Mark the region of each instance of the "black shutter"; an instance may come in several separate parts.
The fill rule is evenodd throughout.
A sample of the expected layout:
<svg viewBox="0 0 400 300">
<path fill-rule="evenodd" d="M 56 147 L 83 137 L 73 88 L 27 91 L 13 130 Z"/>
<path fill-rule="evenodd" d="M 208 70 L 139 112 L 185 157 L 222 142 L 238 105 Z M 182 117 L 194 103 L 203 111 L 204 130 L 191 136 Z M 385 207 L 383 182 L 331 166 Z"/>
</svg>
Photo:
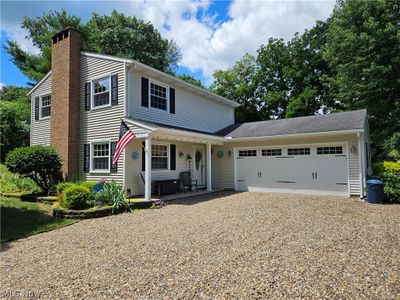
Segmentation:
<svg viewBox="0 0 400 300">
<path fill-rule="evenodd" d="M 91 84 L 92 83 L 89 82 L 85 83 L 85 109 L 86 111 L 90 110 L 91 106 Z"/>
<path fill-rule="evenodd" d="M 149 87 L 149 80 L 147 78 L 143 78 L 142 76 L 141 89 L 141 95 L 142 97 L 141 102 L 142 106 L 148 107 L 149 95 L 148 97 Z"/>
<path fill-rule="evenodd" d="M 171 114 L 175 114 L 175 90 L 174 88 L 170 88 L 170 112 Z"/>
<path fill-rule="evenodd" d="M 142 171 L 145 171 L 145 142 L 142 142 Z"/>
<path fill-rule="evenodd" d="M 171 144 L 170 147 L 170 170 L 176 170 L 176 146 L 175 144 Z"/>
<path fill-rule="evenodd" d="M 39 120 L 39 97 L 37 97 L 39 96 L 35 97 L 35 120 Z"/>
<path fill-rule="evenodd" d="M 115 74 L 111 76 L 111 105 L 113 106 L 118 104 L 118 76 L 119 75 Z"/>
<path fill-rule="evenodd" d="M 117 164 L 119 163 L 112 164 L 112 161 L 115 153 L 116 147 L 116 141 L 112 141 L 111 143 L 110 160 L 111 165 L 110 172 L 113 173 L 117 172 Z"/>
<path fill-rule="evenodd" d="M 84 144 L 84 172 L 89 172 L 90 168 L 90 144 Z"/>
</svg>

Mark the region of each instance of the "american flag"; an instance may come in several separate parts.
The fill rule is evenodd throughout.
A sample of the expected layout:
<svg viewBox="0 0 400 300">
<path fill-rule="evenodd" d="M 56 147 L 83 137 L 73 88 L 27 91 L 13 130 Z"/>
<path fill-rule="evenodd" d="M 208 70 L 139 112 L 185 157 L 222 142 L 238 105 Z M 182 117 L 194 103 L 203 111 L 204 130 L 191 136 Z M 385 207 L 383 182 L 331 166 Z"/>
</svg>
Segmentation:
<svg viewBox="0 0 400 300">
<path fill-rule="evenodd" d="M 124 121 L 121 121 L 119 137 L 116 146 L 115 152 L 113 158 L 112 163 L 114 166 L 117 162 L 120 155 L 124 149 L 129 143 L 132 140 L 136 137 L 134 133 L 132 132 L 131 131 Z"/>
</svg>

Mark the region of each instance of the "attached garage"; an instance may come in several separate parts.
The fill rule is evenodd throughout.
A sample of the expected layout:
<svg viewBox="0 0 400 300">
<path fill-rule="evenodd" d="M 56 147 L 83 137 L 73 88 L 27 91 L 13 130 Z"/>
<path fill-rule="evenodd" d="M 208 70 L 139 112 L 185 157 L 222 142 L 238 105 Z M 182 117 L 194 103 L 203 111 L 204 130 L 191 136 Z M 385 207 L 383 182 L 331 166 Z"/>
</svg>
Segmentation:
<svg viewBox="0 0 400 300">
<path fill-rule="evenodd" d="M 274 120 L 237 124 L 231 126 L 218 133 L 225 137 L 225 145 L 213 149 L 219 156 L 215 155 L 211 164 L 214 168 L 213 177 L 213 188 L 232 188 L 238 191 L 264 191 L 351 196 L 356 195 L 361 197 L 365 196 L 366 176 L 372 173 L 371 165 L 369 131 L 366 110 L 357 111 L 345 112 L 278 120 Z"/>
<path fill-rule="evenodd" d="M 349 184 L 349 174 L 347 148 L 346 143 L 337 143 L 328 145 L 324 144 L 318 145 L 300 145 L 265 147 L 235 148 L 235 156 L 236 190 L 241 191 L 269 191 L 317 194 L 350 195 Z"/>
</svg>

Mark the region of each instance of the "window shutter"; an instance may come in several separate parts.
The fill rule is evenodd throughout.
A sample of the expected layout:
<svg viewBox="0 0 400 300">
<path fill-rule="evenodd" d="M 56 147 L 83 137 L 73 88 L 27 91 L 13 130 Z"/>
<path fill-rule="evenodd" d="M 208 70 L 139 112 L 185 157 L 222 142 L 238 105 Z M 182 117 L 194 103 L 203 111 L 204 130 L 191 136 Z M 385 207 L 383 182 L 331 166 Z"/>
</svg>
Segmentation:
<svg viewBox="0 0 400 300">
<path fill-rule="evenodd" d="M 145 171 L 145 142 L 142 142 L 142 171 Z"/>
<path fill-rule="evenodd" d="M 176 170 L 176 146 L 175 144 L 171 144 L 170 147 L 170 170 Z"/>
<path fill-rule="evenodd" d="M 91 106 L 91 84 L 92 83 L 89 82 L 85 83 L 85 109 L 86 111 L 90 110 Z"/>
<path fill-rule="evenodd" d="M 115 74 L 111 76 L 111 105 L 113 106 L 118 104 L 118 74 Z"/>
<path fill-rule="evenodd" d="M 149 88 L 149 81 L 147 78 L 143 78 L 142 76 L 141 89 L 141 98 L 142 96 L 141 102 L 142 106 L 148 107 L 149 101 L 149 94 L 148 96 Z"/>
<path fill-rule="evenodd" d="M 170 100 L 170 112 L 171 114 L 175 114 L 175 90 L 174 88 L 170 88 L 170 96 L 169 94 Z"/>
<path fill-rule="evenodd" d="M 37 97 L 39 96 L 35 97 L 35 120 L 39 120 L 39 97 Z"/>
<path fill-rule="evenodd" d="M 90 168 L 90 144 L 84 144 L 84 172 L 89 172 Z"/>
<path fill-rule="evenodd" d="M 117 167 L 118 163 L 114 164 L 112 164 L 112 161 L 115 153 L 116 147 L 116 141 L 112 141 L 111 143 L 110 160 L 111 165 L 110 170 L 111 173 L 116 173 L 117 171 Z"/>
</svg>

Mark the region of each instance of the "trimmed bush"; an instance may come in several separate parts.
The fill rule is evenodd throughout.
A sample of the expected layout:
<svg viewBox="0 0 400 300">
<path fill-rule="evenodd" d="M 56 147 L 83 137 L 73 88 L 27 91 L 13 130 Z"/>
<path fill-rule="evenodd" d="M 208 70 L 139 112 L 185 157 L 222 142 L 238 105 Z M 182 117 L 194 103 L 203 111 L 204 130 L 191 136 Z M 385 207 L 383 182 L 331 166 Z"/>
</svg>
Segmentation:
<svg viewBox="0 0 400 300">
<path fill-rule="evenodd" d="M 70 209 L 83 209 L 88 207 L 89 206 L 89 202 L 91 199 L 92 193 L 89 188 L 74 184 L 64 190 L 62 199 L 61 206 Z"/>
<path fill-rule="evenodd" d="M 78 185 L 85 187 L 86 187 L 92 191 L 94 191 L 94 188 L 97 184 L 97 182 L 87 181 L 88 182 L 83 182 Z"/>
<path fill-rule="evenodd" d="M 384 181 L 384 186 L 385 200 L 389 202 L 395 203 L 400 203 L 400 163 L 398 162 L 383 161 L 378 163 L 374 164 L 374 175 L 380 179 Z"/>
<path fill-rule="evenodd" d="M 74 183 L 68 182 L 62 182 L 58 184 L 57 183 L 56 190 L 56 191 L 58 195 L 62 194 L 64 190 L 74 185 Z"/>
<path fill-rule="evenodd" d="M 62 162 L 61 158 L 55 149 L 47 146 L 37 145 L 38 146 L 27 147 L 23 147 L 15 149 L 8 154 L 6 160 L 6 165 L 10 171 L 32 179 L 42 189 L 44 193 L 48 194 L 51 190 L 62 178 L 61 168 L 62 166 Z"/>
</svg>

